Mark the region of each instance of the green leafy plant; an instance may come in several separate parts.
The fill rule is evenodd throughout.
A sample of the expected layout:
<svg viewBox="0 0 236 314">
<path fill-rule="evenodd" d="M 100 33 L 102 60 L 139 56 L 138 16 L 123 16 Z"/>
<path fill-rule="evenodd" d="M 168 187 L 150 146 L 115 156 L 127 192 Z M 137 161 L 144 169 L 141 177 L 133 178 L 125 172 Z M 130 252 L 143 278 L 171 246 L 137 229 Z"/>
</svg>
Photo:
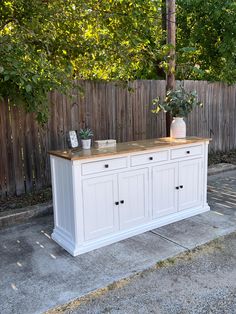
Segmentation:
<svg viewBox="0 0 236 314">
<path fill-rule="evenodd" d="M 79 134 L 80 138 L 83 139 L 88 139 L 92 137 L 93 137 L 93 133 L 91 129 L 87 128 L 83 129 L 80 129 Z"/>
<path fill-rule="evenodd" d="M 48 99 L 48 93 L 54 90 L 66 95 L 71 95 L 77 85 L 75 80 L 86 79 L 92 80 L 121 81 L 126 82 L 136 79 L 159 79 L 165 77 L 165 73 L 168 68 L 168 52 L 171 47 L 165 44 L 166 33 L 162 18 L 164 1 L 156 0 L 125 0 L 114 1 L 102 0 L 98 1 L 90 0 L 1 0 L 0 5 L 0 100 L 4 100 L 9 106 L 22 105 L 29 112 L 34 112 L 39 122 L 44 123 L 48 120 L 50 105 Z M 220 0 L 178 0 L 176 8 L 177 15 L 176 78 L 180 80 L 189 79 L 213 80 L 236 83 L 236 69 L 235 65 L 236 45 L 235 0 L 224 1 Z"/>
<path fill-rule="evenodd" d="M 160 96 L 153 100 L 153 104 L 154 110 L 153 108 L 152 112 L 157 114 L 160 111 L 168 112 L 174 117 L 185 117 L 197 106 L 203 106 L 203 104 L 202 103 L 198 101 L 198 99 L 196 91 L 187 92 L 183 87 L 178 88 L 180 89 L 170 90 L 167 92 L 165 100 L 161 103 Z"/>
<path fill-rule="evenodd" d="M 177 53 L 177 59 L 176 76 L 179 80 L 183 79 L 217 81 L 223 81 L 231 84 L 235 83 L 236 79 L 235 54 L 236 54 L 236 5 L 235 0 L 221 1 L 223 0 L 178 0 L 176 8 L 177 10 L 177 45 L 176 49 Z"/>
</svg>

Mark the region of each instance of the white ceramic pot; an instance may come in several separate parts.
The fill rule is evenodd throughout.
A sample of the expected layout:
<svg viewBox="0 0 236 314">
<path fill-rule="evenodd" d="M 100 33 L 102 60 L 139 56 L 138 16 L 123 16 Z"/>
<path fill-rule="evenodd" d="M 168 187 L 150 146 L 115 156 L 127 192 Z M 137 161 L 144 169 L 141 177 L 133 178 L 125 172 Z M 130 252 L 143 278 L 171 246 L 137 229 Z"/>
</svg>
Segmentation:
<svg viewBox="0 0 236 314">
<path fill-rule="evenodd" d="M 174 117 L 172 123 L 171 122 L 170 132 L 170 136 L 173 138 L 185 138 L 186 136 L 186 124 L 183 118 L 181 117 Z"/>
<path fill-rule="evenodd" d="M 91 147 L 91 139 L 83 139 L 81 140 L 82 144 L 82 148 L 85 149 L 90 149 Z"/>
</svg>

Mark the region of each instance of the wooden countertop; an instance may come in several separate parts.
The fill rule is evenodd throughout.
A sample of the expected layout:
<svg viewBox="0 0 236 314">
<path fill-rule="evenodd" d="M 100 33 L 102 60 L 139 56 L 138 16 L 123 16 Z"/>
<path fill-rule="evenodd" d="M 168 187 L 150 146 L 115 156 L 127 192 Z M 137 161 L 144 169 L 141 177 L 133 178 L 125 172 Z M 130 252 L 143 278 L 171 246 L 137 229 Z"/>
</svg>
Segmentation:
<svg viewBox="0 0 236 314">
<path fill-rule="evenodd" d="M 188 144 L 195 144 L 199 142 L 207 142 L 211 139 L 207 138 L 191 137 L 187 137 L 184 139 L 174 139 L 167 137 L 163 138 L 159 138 L 136 141 L 129 142 L 119 143 L 114 147 L 104 148 L 93 148 L 93 147 L 89 150 L 82 150 L 81 148 L 73 149 L 61 150 L 53 151 L 49 151 L 49 154 L 55 156 L 70 160 L 81 160 L 99 157 L 107 157 L 116 155 L 120 155 L 124 153 L 140 152 L 145 151 L 150 151 L 156 149 L 160 149 L 173 147 Z"/>
</svg>

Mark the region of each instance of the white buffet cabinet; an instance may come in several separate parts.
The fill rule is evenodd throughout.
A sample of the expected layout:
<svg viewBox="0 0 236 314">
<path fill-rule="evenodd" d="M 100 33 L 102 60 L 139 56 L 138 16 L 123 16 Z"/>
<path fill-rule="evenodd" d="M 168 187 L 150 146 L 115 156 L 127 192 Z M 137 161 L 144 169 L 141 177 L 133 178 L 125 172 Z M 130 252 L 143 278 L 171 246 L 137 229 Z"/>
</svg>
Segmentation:
<svg viewBox="0 0 236 314">
<path fill-rule="evenodd" d="M 206 197 L 207 173 L 208 139 L 194 138 L 188 138 L 184 140 L 172 140 L 168 138 L 150 140 L 117 144 L 116 148 L 104 149 L 93 149 L 89 151 L 58 151 L 50 152 L 53 193 L 54 219 L 54 227 L 52 238 L 65 249 L 74 256 L 81 254 L 164 225 L 189 217 L 209 210 Z"/>
</svg>

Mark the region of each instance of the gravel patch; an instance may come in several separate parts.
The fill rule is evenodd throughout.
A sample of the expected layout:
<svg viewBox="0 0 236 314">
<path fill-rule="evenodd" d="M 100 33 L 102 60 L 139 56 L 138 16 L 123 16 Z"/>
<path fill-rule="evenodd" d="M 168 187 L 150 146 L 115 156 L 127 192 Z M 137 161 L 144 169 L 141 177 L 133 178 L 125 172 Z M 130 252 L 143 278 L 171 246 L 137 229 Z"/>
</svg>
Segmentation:
<svg viewBox="0 0 236 314">
<path fill-rule="evenodd" d="M 114 284 L 109 290 L 100 295 L 85 299 L 76 307 L 58 310 L 52 313 L 81 314 L 96 314 L 100 313 L 125 314 L 139 313 L 146 314 L 152 313 L 159 314 L 207 314 L 211 313 L 218 314 L 236 314 L 236 267 L 235 263 L 236 255 L 236 233 L 229 236 L 214 241 L 190 252 L 182 254 L 179 257 L 157 264 L 156 268 L 140 274 L 119 287 Z"/>
</svg>

